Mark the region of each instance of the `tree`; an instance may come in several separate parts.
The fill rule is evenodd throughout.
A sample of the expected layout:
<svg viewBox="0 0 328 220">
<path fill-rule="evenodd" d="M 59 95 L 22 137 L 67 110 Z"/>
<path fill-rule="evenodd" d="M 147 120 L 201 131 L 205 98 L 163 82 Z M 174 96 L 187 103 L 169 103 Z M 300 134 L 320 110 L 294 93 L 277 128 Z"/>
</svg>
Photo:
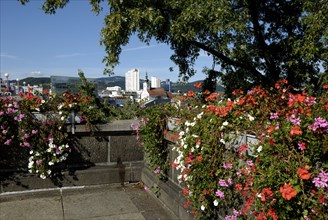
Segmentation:
<svg viewBox="0 0 328 220">
<path fill-rule="evenodd" d="M 103 61 L 107 67 L 104 73 L 111 73 L 114 67 L 118 64 L 122 46 L 127 44 L 131 35 L 136 33 L 140 40 L 148 44 L 151 39 L 170 45 L 173 52 L 171 58 L 179 67 L 179 76 L 186 79 L 195 74 L 193 66 L 201 51 L 205 51 L 208 55 L 213 57 L 213 62 L 218 68 L 211 70 L 217 72 L 228 92 L 236 88 L 246 89 L 251 85 L 260 84 L 267 87 L 271 86 L 279 79 L 283 78 L 296 88 L 302 88 L 309 85 L 316 86 L 321 72 L 327 72 L 328 48 L 328 7 L 327 0 L 207 0 L 106 0 L 111 8 L 105 18 L 105 25 L 101 32 L 101 45 L 104 45 L 107 54 Z M 54 13 L 59 8 L 63 8 L 70 0 L 45 0 L 43 6 L 45 13 Z M 104 0 L 90 0 L 93 10 L 97 13 L 102 10 L 101 5 Z M 30 0 L 19 0 L 24 4 Z"/>
</svg>

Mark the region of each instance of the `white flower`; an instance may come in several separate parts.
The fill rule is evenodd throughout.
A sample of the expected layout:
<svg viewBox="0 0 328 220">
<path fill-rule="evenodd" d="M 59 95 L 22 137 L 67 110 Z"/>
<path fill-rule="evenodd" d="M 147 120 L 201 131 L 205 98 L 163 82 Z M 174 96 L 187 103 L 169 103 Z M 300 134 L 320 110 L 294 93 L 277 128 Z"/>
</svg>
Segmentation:
<svg viewBox="0 0 328 220">
<path fill-rule="evenodd" d="M 63 112 L 61 111 L 60 110 L 58 114 L 61 115 L 62 115 Z"/>
<path fill-rule="evenodd" d="M 262 146 L 260 146 L 257 148 L 257 152 L 261 152 L 262 150 Z"/>
<path fill-rule="evenodd" d="M 250 121 L 253 121 L 255 118 L 250 115 L 248 116 Z"/>
<path fill-rule="evenodd" d="M 226 120 L 224 123 L 223 121 L 223 126 L 227 126 L 229 124 Z"/>
<path fill-rule="evenodd" d="M 199 119 L 201 119 L 203 114 L 205 113 L 203 112 L 202 112 L 198 114 L 197 117 Z"/>
<path fill-rule="evenodd" d="M 45 100 L 42 100 L 41 103 L 44 104 L 45 102 Z"/>
<path fill-rule="evenodd" d="M 47 163 L 51 166 L 54 165 L 54 162 L 50 161 Z"/>
<path fill-rule="evenodd" d="M 185 134 L 184 131 L 181 131 L 179 134 L 180 138 L 181 137 Z"/>
<path fill-rule="evenodd" d="M 36 151 L 35 156 L 40 156 L 40 154 L 41 153 L 37 152 Z"/>
<path fill-rule="evenodd" d="M 63 122 L 65 119 L 65 117 L 63 116 L 60 118 Z"/>
<path fill-rule="evenodd" d="M 33 150 L 32 149 L 29 153 L 29 154 L 33 154 Z"/>
<path fill-rule="evenodd" d="M 216 200 L 213 201 L 214 206 L 218 206 L 218 201 Z"/>
<path fill-rule="evenodd" d="M 203 204 L 201 207 L 202 212 L 203 211 L 205 210 L 205 206 Z"/>
<path fill-rule="evenodd" d="M 40 174 L 40 178 L 42 179 L 46 179 L 46 176 L 44 174 Z"/>
<path fill-rule="evenodd" d="M 48 175 L 50 175 L 52 171 L 50 170 L 47 171 Z"/>
<path fill-rule="evenodd" d="M 224 144 L 226 143 L 224 139 L 220 139 L 220 142 Z"/>
<path fill-rule="evenodd" d="M 193 146 L 191 149 L 191 152 L 195 152 L 193 151 L 195 150 Z M 196 146 L 197 148 L 197 145 Z"/>
<path fill-rule="evenodd" d="M 35 110 L 39 112 L 41 110 L 39 108 L 35 108 Z"/>
<path fill-rule="evenodd" d="M 58 110 L 60 110 L 63 106 L 63 104 L 61 104 L 58 106 Z M 61 114 L 61 113 L 60 112 L 60 114 Z"/>
<path fill-rule="evenodd" d="M 33 167 L 34 161 L 32 161 L 28 163 L 28 168 L 31 169 Z"/>
<path fill-rule="evenodd" d="M 189 125 L 193 127 L 193 126 L 197 123 L 193 122 Z"/>
</svg>

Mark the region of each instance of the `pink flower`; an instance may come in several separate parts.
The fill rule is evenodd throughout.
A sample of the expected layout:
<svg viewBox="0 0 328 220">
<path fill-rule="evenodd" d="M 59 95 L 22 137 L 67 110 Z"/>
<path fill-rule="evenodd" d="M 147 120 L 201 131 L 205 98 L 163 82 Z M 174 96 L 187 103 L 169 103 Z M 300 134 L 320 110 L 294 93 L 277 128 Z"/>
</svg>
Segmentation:
<svg viewBox="0 0 328 220">
<path fill-rule="evenodd" d="M 302 150 L 301 151 L 305 150 L 306 146 L 306 143 L 304 142 L 298 144 L 298 149 Z"/>
<path fill-rule="evenodd" d="M 223 163 L 223 167 L 226 169 L 231 169 L 232 167 L 232 163 L 228 162 L 227 163 Z"/>
<path fill-rule="evenodd" d="M 216 196 L 220 198 L 224 198 L 224 192 L 223 192 L 218 189 L 215 194 Z"/>
<path fill-rule="evenodd" d="M 220 179 L 218 183 L 219 183 L 220 186 L 224 187 L 228 187 L 228 185 L 225 180 L 221 179 Z"/>
<path fill-rule="evenodd" d="M 248 160 L 247 163 L 248 166 L 252 167 L 253 166 L 253 162 L 250 160 Z"/>
<path fill-rule="evenodd" d="M 9 139 L 5 142 L 3 143 L 6 145 L 11 145 L 9 144 L 13 141 L 10 139 Z"/>
</svg>

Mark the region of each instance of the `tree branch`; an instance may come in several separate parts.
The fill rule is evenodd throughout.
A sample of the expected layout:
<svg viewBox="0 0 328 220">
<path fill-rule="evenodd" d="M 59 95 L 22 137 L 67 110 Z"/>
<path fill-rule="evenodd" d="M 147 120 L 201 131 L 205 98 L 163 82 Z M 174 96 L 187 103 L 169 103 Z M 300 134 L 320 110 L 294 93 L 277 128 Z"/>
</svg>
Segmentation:
<svg viewBox="0 0 328 220">
<path fill-rule="evenodd" d="M 262 81 L 260 82 L 266 83 L 265 77 L 257 70 L 256 69 L 256 68 L 249 64 L 239 62 L 228 57 L 216 50 L 202 43 L 195 41 L 191 41 L 190 43 L 195 46 L 207 52 L 208 52 L 219 59 L 223 62 L 232 66 L 241 68 L 247 70 L 255 77 Z"/>
<path fill-rule="evenodd" d="M 262 29 L 259 24 L 258 7 L 255 1 L 253 0 L 249 0 L 248 9 L 250 14 L 254 29 L 254 36 L 261 54 L 260 54 L 264 59 L 266 63 L 268 68 L 269 78 L 271 78 L 275 81 L 278 80 L 279 76 L 279 72 L 277 72 L 277 68 L 272 57 L 268 48 L 268 46 L 265 42 L 264 37 L 262 31 Z"/>
</svg>

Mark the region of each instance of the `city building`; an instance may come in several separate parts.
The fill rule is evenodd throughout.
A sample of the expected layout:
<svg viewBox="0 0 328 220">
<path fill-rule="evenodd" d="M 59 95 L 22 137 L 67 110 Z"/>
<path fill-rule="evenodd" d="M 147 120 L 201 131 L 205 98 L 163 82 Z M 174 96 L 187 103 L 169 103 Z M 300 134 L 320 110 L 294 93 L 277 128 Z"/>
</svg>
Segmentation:
<svg viewBox="0 0 328 220">
<path fill-rule="evenodd" d="M 161 80 L 155 77 L 151 77 L 151 88 L 160 88 L 161 86 Z"/>
<path fill-rule="evenodd" d="M 125 91 L 130 92 L 135 92 L 140 90 L 140 74 L 138 69 L 133 69 L 129 71 L 125 74 Z"/>
<path fill-rule="evenodd" d="M 121 87 L 117 86 L 113 86 L 115 87 L 107 87 L 104 91 L 103 89 L 99 95 L 99 97 L 111 97 L 122 96 L 122 91 Z"/>
</svg>

